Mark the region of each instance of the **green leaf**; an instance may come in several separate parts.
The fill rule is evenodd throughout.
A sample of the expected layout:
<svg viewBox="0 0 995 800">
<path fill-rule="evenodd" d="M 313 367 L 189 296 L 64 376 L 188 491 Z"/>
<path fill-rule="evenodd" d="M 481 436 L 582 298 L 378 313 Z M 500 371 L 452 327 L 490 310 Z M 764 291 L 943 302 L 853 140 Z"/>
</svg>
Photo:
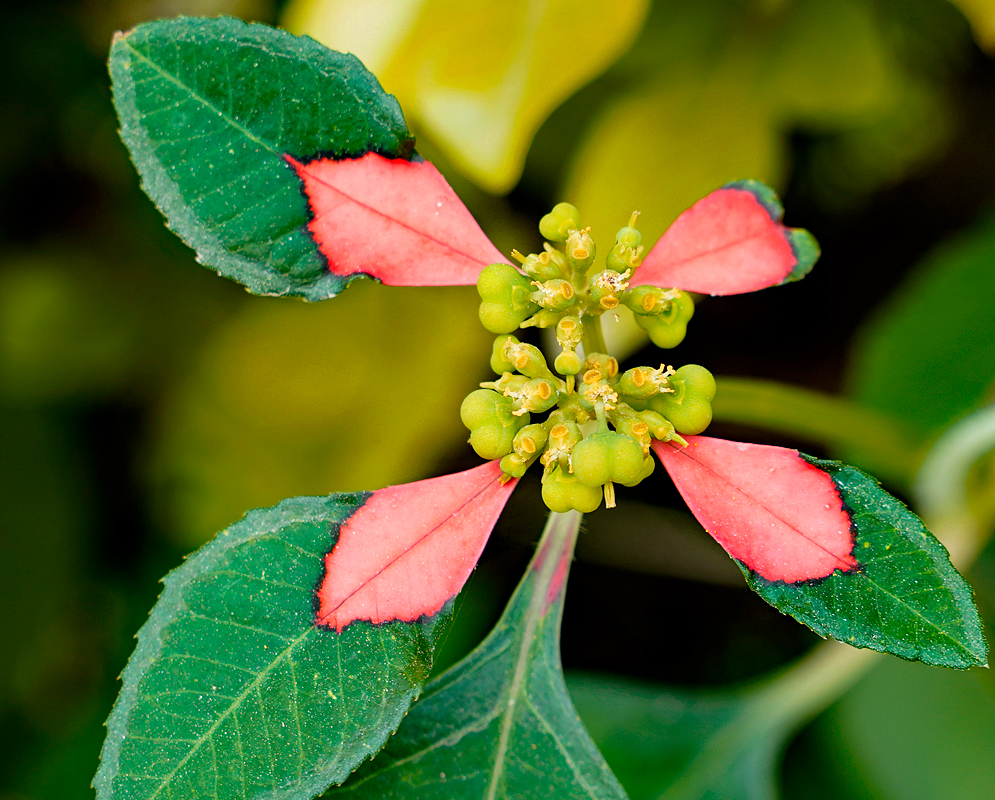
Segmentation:
<svg viewBox="0 0 995 800">
<path fill-rule="evenodd" d="M 874 479 L 851 466 L 805 457 L 810 463 L 830 474 L 850 518 L 854 541 L 853 555 L 860 566 L 855 570 L 834 572 L 827 578 L 797 583 L 766 580 L 740 563 L 750 587 L 771 604 L 819 633 L 858 647 L 864 647 L 935 665 L 959 668 L 987 664 L 987 646 L 971 588 L 950 563 L 948 552 L 901 502 L 882 490 Z"/>
<path fill-rule="evenodd" d="M 324 573 L 324 555 L 335 545 L 341 525 L 365 503 L 368 492 L 286 500 L 271 509 L 251 511 L 164 579 L 166 588 L 138 636 L 138 645 L 123 675 L 124 686 L 107 724 L 108 732 L 95 785 L 99 800 L 220 797 L 265 798 L 308 798 L 341 781 L 363 760 L 377 751 L 395 729 L 429 673 L 434 645 L 447 611 L 415 623 L 352 623 L 340 633 L 315 626 L 315 589 Z"/>
<path fill-rule="evenodd" d="M 385 92 L 354 56 L 331 52 L 311 39 L 229 18 L 209 19 L 182 18 L 145 24 L 115 38 L 110 54 L 110 68 L 122 136 L 142 177 L 142 186 L 164 214 L 170 227 L 196 250 L 201 263 L 241 283 L 256 294 L 297 296 L 316 301 L 336 295 L 351 280 L 331 274 L 308 232 L 308 205 L 300 189 L 300 180 L 283 155 L 304 159 L 319 154 L 339 158 L 354 158 L 371 151 L 390 157 L 408 157 L 414 144 L 396 100 Z"/>
<path fill-rule="evenodd" d="M 984 672 L 955 673 L 889 660 L 881 663 L 839 703 L 820 727 L 832 747 L 833 757 L 848 763 L 850 774 L 868 776 L 884 797 L 924 800 L 955 800 L 990 796 L 995 783 L 995 706 L 990 679 Z"/>
<path fill-rule="evenodd" d="M 995 293 L 995 216 L 989 214 L 970 232 L 947 243 L 931 254 L 879 312 L 872 318 L 854 345 L 850 379 L 851 394 L 867 406 L 887 411 L 915 426 L 926 435 L 932 434 L 988 399 L 992 384 L 992 370 L 978 367 L 995 363 L 995 316 L 992 312 L 991 298 Z"/>
<path fill-rule="evenodd" d="M 578 513 L 552 514 L 533 560 L 495 630 L 469 657 L 428 685 L 421 700 L 412 707 L 401 728 L 378 757 L 363 767 L 342 787 L 327 797 L 449 799 L 457 798 L 546 797 L 567 800 L 574 798 L 626 798 L 624 793 L 580 723 L 566 690 L 559 660 L 559 636 L 566 577 L 580 521 Z"/>
<path fill-rule="evenodd" d="M 309 33 L 335 49 L 357 53 L 403 103 L 409 114 L 460 170 L 491 192 L 505 193 L 517 183 L 530 145 L 538 128 L 555 107 L 610 65 L 627 49 L 643 22 L 649 3 L 645 0 L 617 0 L 611 4 L 590 0 L 544 0 L 540 2 L 468 3 L 458 0 L 423 0 L 382 4 L 378 14 L 347 0 L 295 0 L 287 11 L 285 23 L 292 30 Z"/>
</svg>

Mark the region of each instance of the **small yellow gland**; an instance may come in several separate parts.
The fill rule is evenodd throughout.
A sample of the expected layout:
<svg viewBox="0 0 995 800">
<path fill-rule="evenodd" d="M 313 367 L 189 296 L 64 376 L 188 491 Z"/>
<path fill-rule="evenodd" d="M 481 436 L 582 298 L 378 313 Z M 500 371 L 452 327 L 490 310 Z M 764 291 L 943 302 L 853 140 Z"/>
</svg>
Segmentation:
<svg viewBox="0 0 995 800">
<path fill-rule="evenodd" d="M 550 431 L 550 437 L 556 439 L 562 438 L 566 436 L 569 432 L 568 426 L 561 424 L 556 424 Z"/>
<path fill-rule="evenodd" d="M 645 312 L 650 312 L 657 304 L 657 299 L 655 295 L 651 294 L 646 294 L 642 299 L 641 306 Z"/>
<path fill-rule="evenodd" d="M 632 382 L 636 387 L 641 388 L 646 382 L 646 374 L 644 370 L 640 368 L 636 368 L 631 374 L 631 378 Z"/>
<path fill-rule="evenodd" d="M 521 440 L 521 448 L 526 452 L 530 454 L 536 452 L 536 444 L 534 440 L 530 437 L 526 437 Z"/>
<path fill-rule="evenodd" d="M 602 378 L 601 372 L 596 368 L 592 368 L 585 372 L 582 378 L 583 382 L 588 385 L 592 385 Z"/>
<path fill-rule="evenodd" d="M 611 296 L 605 296 L 599 301 L 599 305 L 606 310 L 612 310 L 616 308 L 619 304 L 618 298 Z"/>
<path fill-rule="evenodd" d="M 631 426 L 631 433 L 637 436 L 642 436 L 648 433 L 649 429 L 647 424 L 643 422 L 637 422 Z"/>
<path fill-rule="evenodd" d="M 608 377 L 614 377 L 618 374 L 619 366 L 617 359 L 614 357 L 609 357 L 607 366 L 608 368 Z"/>
<path fill-rule="evenodd" d="M 543 382 L 538 385 L 537 393 L 542 400 L 548 400 L 552 395 L 553 390 L 551 385 L 547 382 Z"/>
</svg>

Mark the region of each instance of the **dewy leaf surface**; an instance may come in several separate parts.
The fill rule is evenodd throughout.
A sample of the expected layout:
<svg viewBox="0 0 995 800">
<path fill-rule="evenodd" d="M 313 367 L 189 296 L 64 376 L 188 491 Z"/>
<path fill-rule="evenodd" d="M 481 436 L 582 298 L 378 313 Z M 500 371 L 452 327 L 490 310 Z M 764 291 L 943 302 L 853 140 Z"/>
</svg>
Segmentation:
<svg viewBox="0 0 995 800">
<path fill-rule="evenodd" d="M 752 589 L 778 609 L 812 628 L 816 633 L 850 644 L 932 664 L 960 668 L 986 664 L 987 646 L 969 585 L 951 565 L 947 551 L 903 504 L 880 488 L 877 481 L 856 469 L 836 462 L 813 459 L 794 450 L 691 436 L 687 454 L 666 443 L 654 447 L 692 511 L 738 563 Z M 848 516 L 852 549 L 843 554 L 833 542 L 832 530 L 820 535 L 815 528 L 822 513 Z M 819 574 L 808 569 L 820 559 L 812 560 L 810 548 L 798 549 L 798 538 L 810 539 L 840 561 Z M 818 486 L 805 487 L 796 479 L 815 470 L 825 478 Z M 779 561 L 777 548 L 779 541 L 783 548 Z"/>
<path fill-rule="evenodd" d="M 494 631 L 469 657 L 431 683 L 380 755 L 360 769 L 344 786 L 329 793 L 328 798 L 416 798 L 420 800 L 461 800 L 465 798 L 554 798 L 564 800 L 599 798 L 622 800 L 626 797 L 578 718 L 563 681 L 558 644 L 565 584 L 579 523 L 579 514 L 553 514 L 531 564 Z"/>
<path fill-rule="evenodd" d="M 315 626 L 315 589 L 324 575 L 324 555 L 335 546 L 342 525 L 370 499 L 370 492 L 288 499 L 273 508 L 251 511 L 164 579 L 165 589 L 138 637 L 138 644 L 123 675 L 123 688 L 107 724 L 108 732 L 94 786 L 99 800 L 151 800 L 155 798 L 310 798 L 343 779 L 363 760 L 376 752 L 400 721 L 430 671 L 434 644 L 450 609 L 415 622 L 355 623 L 339 633 Z"/>
<path fill-rule="evenodd" d="M 142 177 L 143 187 L 167 218 L 169 226 L 196 250 L 200 261 L 258 294 L 299 296 L 313 301 L 332 297 L 347 285 L 349 278 L 331 273 L 307 229 L 309 211 L 298 176 L 284 155 L 306 160 L 319 154 L 334 158 L 357 158 L 371 151 L 390 158 L 409 158 L 414 144 L 398 104 L 354 56 L 329 51 L 311 39 L 230 18 L 208 19 L 181 18 L 144 24 L 115 37 L 110 56 L 110 68 L 122 136 Z"/>
</svg>

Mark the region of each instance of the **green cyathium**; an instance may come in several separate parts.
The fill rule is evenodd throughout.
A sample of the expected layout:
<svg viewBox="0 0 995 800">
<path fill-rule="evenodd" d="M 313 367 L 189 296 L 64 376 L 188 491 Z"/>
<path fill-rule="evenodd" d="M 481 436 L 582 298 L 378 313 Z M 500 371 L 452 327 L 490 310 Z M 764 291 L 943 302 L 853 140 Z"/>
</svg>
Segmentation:
<svg viewBox="0 0 995 800">
<path fill-rule="evenodd" d="M 633 368 L 620 375 L 617 360 L 605 352 L 600 316 L 626 305 L 657 346 L 671 349 L 683 340 L 695 307 L 691 295 L 678 289 L 631 284 L 644 252 L 635 212 L 616 236 L 614 245 L 601 265 L 589 228 L 581 228 L 579 211 L 569 203 L 560 203 L 541 219 L 538 229 L 547 240 L 542 252 L 525 256 L 516 250 L 511 253 L 522 265 L 521 272 L 508 264 L 491 264 L 483 270 L 477 283 L 481 324 L 498 335 L 493 344 L 490 365 L 500 377 L 468 395 L 461 409 L 462 420 L 471 432 L 470 443 L 481 457 L 499 460 L 508 479 L 521 477 L 537 459 L 543 466 L 543 498 L 551 510 L 591 512 L 605 500 L 607 508 L 615 506 L 614 483 L 633 487 L 653 472 L 655 463 L 649 451 L 653 439 L 686 444 L 680 434 L 700 434 L 709 424 L 716 383 L 706 368 L 696 365 Z M 511 332 L 528 327 L 554 328 L 560 350 L 551 369 L 539 348 L 521 341 Z M 532 415 L 550 412 L 545 421 L 532 423 Z"/>
</svg>

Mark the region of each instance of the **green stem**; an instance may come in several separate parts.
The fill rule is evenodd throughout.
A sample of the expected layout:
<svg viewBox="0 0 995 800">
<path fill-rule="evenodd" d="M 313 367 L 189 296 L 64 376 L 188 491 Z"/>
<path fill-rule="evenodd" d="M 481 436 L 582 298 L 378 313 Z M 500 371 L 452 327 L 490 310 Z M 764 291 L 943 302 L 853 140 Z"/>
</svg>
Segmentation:
<svg viewBox="0 0 995 800">
<path fill-rule="evenodd" d="M 601 322 L 601 316 L 586 314 L 582 316 L 581 322 L 583 326 L 583 334 L 582 343 L 586 356 L 596 353 L 608 355 Z"/>
<path fill-rule="evenodd" d="M 717 378 L 717 390 L 713 405 L 713 414 L 717 420 L 755 426 L 828 445 L 835 450 L 859 456 L 860 466 L 886 481 L 902 485 L 909 485 L 922 456 L 921 441 L 891 416 L 842 398 L 778 382 L 747 378 L 722 376 Z"/>
</svg>

